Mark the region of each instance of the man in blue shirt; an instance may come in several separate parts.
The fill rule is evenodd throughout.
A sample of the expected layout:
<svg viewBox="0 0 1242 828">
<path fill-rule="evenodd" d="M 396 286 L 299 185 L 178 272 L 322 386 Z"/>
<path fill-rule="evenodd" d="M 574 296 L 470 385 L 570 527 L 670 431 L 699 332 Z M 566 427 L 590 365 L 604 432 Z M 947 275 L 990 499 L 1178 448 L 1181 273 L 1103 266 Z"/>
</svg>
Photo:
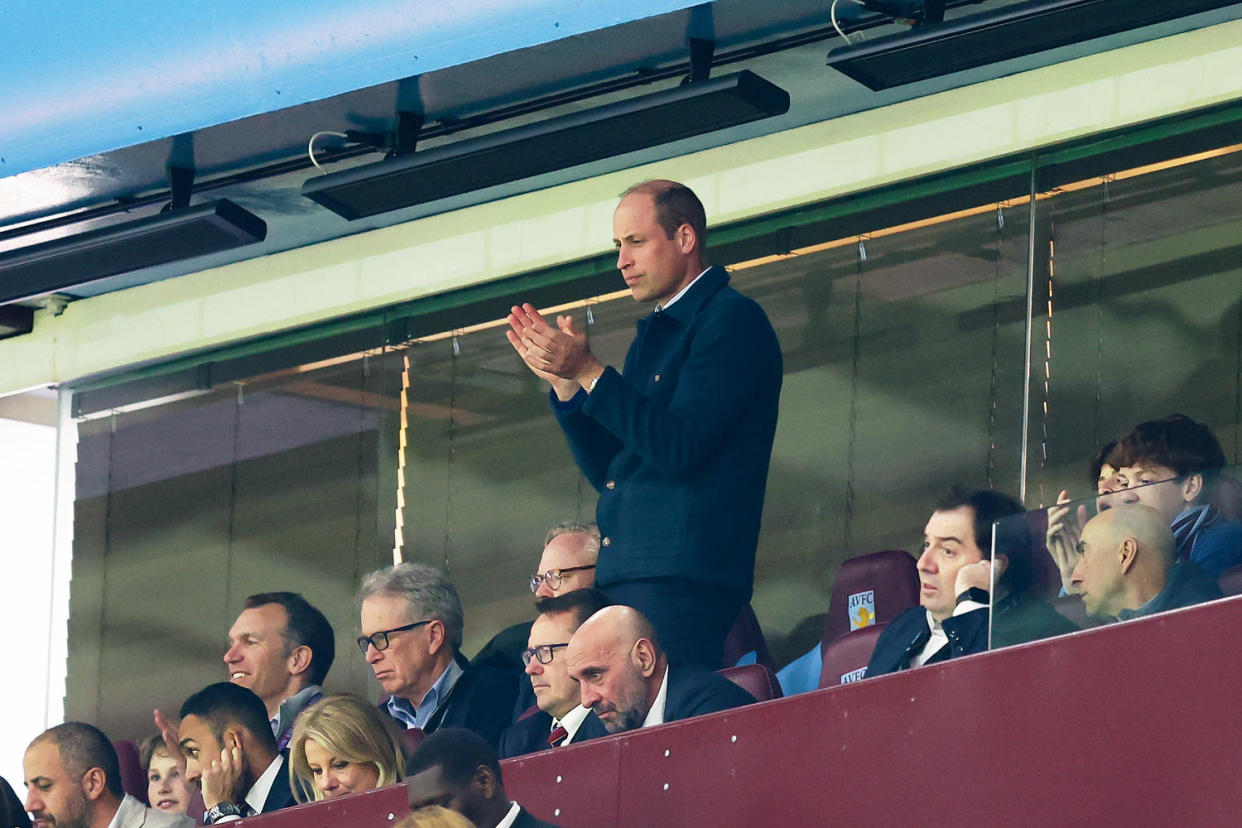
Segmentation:
<svg viewBox="0 0 1242 828">
<path fill-rule="evenodd" d="M 357 642 L 387 697 L 380 706 L 404 729 L 420 728 L 429 733 L 444 725 L 469 728 L 495 746 L 503 730 L 511 723 L 518 683 L 511 673 L 483 664 L 470 665 L 460 653 L 464 620 L 459 596 L 454 586 L 435 568 L 410 562 L 372 572 L 363 582 L 358 597 L 362 635 Z"/>
<path fill-rule="evenodd" d="M 782 378 L 781 349 L 766 315 L 757 303 L 732 289 L 725 269 L 705 266 L 706 217 L 701 202 L 687 187 L 672 181 L 648 181 L 627 190 L 613 215 L 619 271 L 635 299 L 656 306 L 639 324 L 622 371 L 601 364 L 570 316 L 559 316 L 554 327 L 529 303 L 510 310 L 508 339 L 529 368 L 552 385 L 551 405 L 582 473 L 600 493 L 596 516 L 602 535 L 595 582 L 617 602 L 637 608 L 650 619 L 673 660 L 719 669 L 727 631 L 752 592 L 755 555 Z"/>
</svg>

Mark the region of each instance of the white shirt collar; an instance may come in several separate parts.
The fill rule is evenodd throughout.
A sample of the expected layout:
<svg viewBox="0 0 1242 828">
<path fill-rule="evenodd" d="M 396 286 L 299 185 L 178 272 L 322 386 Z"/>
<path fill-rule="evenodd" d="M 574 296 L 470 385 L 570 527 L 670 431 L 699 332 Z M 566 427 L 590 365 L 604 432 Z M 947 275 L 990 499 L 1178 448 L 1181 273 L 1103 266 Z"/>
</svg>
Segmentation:
<svg viewBox="0 0 1242 828">
<path fill-rule="evenodd" d="M 589 712 L 588 708 L 578 705 L 566 714 L 565 717 L 559 720 L 553 717 L 552 730 L 559 726 L 565 728 L 568 735 L 562 744 L 567 744 L 573 741 L 574 736 Z"/>
<path fill-rule="evenodd" d="M 657 305 L 656 310 L 661 311 L 665 311 L 683 296 L 707 271 L 711 269 L 710 266 L 705 269 L 688 284 L 679 291 L 666 302 L 661 303 Z"/>
<path fill-rule="evenodd" d="M 112 819 L 109 823 L 108 828 L 122 828 L 128 822 L 132 822 L 131 816 L 145 810 L 145 806 L 138 800 L 130 794 L 125 794 L 118 807 Z"/>
<path fill-rule="evenodd" d="M 665 670 L 657 696 L 643 723 L 642 727 L 648 727 L 664 723 L 668 680 L 668 669 L 667 665 Z"/>
<path fill-rule="evenodd" d="M 514 824 L 521 810 L 520 805 L 515 801 L 510 803 L 510 808 L 506 815 L 494 828 L 511 828 Z"/>
<path fill-rule="evenodd" d="M 281 769 L 284 760 L 282 755 L 278 754 L 255 782 L 245 796 L 245 801 L 253 810 L 257 814 L 261 814 L 274 782 Z"/>
</svg>

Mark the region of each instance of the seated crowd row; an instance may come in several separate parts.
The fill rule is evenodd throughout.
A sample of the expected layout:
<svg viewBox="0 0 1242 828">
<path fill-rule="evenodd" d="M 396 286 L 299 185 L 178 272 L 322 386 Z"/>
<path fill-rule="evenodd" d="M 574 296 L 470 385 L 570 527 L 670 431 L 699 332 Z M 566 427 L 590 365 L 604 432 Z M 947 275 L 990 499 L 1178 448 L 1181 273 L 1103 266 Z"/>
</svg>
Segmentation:
<svg viewBox="0 0 1242 828">
<path fill-rule="evenodd" d="M 601 537 L 595 525 L 562 524 L 549 531 L 531 589 L 536 593 L 535 619 L 500 632 L 471 662 L 460 653 L 464 615 L 456 589 L 436 568 L 407 562 L 367 576 L 358 593 L 361 635 L 356 642 L 385 693 L 378 706 L 352 694 L 325 695 L 321 687 L 334 659 L 334 632 L 324 615 L 294 592 L 253 594 L 229 632 L 228 681 L 208 686 L 186 699 L 176 721 L 155 711 L 160 734 L 145 741 L 140 757 L 149 779 L 146 804 L 121 790 L 119 763 L 113 744 L 92 725 L 67 722 L 37 737 L 25 754 L 26 808 L 39 824 L 161 827 L 221 822 L 406 781 L 412 810 L 449 806 L 477 826 L 545 825 L 506 798 L 497 760 L 748 704 L 755 697 L 707 667 L 669 661 L 649 620 L 592 586 Z M 1081 595 L 1087 614 L 1099 620 L 1127 619 L 1221 597 L 1214 577 L 1242 562 L 1242 524 L 1230 519 L 1237 507 L 1237 482 L 1219 473 L 1225 464 L 1219 444 L 1207 428 L 1180 414 L 1141 425 L 1102 451 L 1090 470 L 1097 485 L 1096 514 L 1062 505 L 1050 509 L 1042 544 L 1035 543 L 1021 503 L 995 491 L 953 488 L 928 520 L 918 561 L 919 602 L 889 620 L 877 638 L 864 674 L 874 676 L 987 650 L 1073 631 L 1079 626 L 1041 594 L 1036 573 L 1043 546 L 1061 574 L 1061 595 Z M 807 689 L 790 679 L 785 691 Z M 6 790 L 5 809 L 17 804 Z M 21 825 L 20 809 L 7 822 Z"/>
</svg>

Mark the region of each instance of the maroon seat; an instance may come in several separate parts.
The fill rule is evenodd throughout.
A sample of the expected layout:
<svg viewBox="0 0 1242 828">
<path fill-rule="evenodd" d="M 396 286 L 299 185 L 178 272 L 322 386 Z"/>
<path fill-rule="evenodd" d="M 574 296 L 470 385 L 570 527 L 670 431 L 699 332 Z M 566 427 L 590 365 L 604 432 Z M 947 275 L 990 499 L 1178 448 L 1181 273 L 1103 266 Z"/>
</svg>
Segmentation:
<svg viewBox="0 0 1242 828">
<path fill-rule="evenodd" d="M 903 611 L 918 602 L 919 582 L 915 559 L 906 552 L 899 550 L 886 550 L 860 556 L 844 561 L 839 567 L 833 588 L 821 643 L 821 650 L 843 634 L 878 623 L 888 623 Z"/>
<path fill-rule="evenodd" d="M 411 756 L 424 739 L 426 734 L 422 728 L 411 728 L 400 732 L 400 743 L 405 756 Z"/>
<path fill-rule="evenodd" d="M 845 633 L 828 644 L 823 653 L 823 661 L 818 687 L 822 688 L 851 683 L 865 678 L 865 669 L 870 659 L 876 643 L 887 622 L 882 622 Z"/>
<path fill-rule="evenodd" d="M 145 804 L 149 804 L 147 776 L 141 765 L 139 750 L 133 742 L 127 739 L 113 742 L 118 757 L 122 787 L 125 792 L 134 796 Z"/>
<path fill-rule="evenodd" d="M 749 664 L 731 667 L 720 670 L 718 673 L 753 695 L 758 702 L 782 697 L 783 693 L 774 673 L 768 668 L 761 664 Z"/>
<path fill-rule="evenodd" d="M 736 666 L 741 658 L 752 651 L 756 653 L 756 663 L 775 671 L 775 663 L 768 649 L 766 640 L 752 607 L 748 602 L 742 609 L 727 636 L 724 644 L 722 665 L 726 667 Z"/>
<path fill-rule="evenodd" d="M 1242 521 L 1242 484 L 1232 475 L 1226 472 L 1221 472 L 1213 485 L 1210 501 L 1219 511 L 1226 520 L 1237 521 Z"/>
<path fill-rule="evenodd" d="M 1217 581 L 1219 587 L 1226 596 L 1242 594 L 1242 564 L 1224 571 L 1218 576 Z"/>
</svg>

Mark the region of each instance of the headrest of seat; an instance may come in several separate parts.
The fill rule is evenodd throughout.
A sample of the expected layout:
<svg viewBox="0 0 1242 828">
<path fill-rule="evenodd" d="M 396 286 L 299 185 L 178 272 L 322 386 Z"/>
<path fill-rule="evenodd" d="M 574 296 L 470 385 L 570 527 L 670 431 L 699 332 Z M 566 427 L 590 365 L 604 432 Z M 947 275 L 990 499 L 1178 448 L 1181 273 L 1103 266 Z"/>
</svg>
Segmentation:
<svg viewBox="0 0 1242 828">
<path fill-rule="evenodd" d="M 844 561 L 839 567 L 834 584 L 822 640 L 825 646 L 845 633 L 877 623 L 888 623 L 903 611 L 918 602 L 919 582 L 915 559 L 903 550 L 885 550 L 860 556 Z"/>
<path fill-rule="evenodd" d="M 751 694 L 758 702 L 782 697 L 783 693 L 775 674 L 766 667 L 760 664 L 750 664 L 726 668 L 719 671 L 720 675 L 728 679 Z"/>
<path fill-rule="evenodd" d="M 850 632 L 838 637 L 826 646 L 823 653 L 823 661 L 818 687 L 821 688 L 838 686 L 860 680 L 865 677 L 865 670 L 882 630 L 887 626 L 887 622 L 876 624 Z"/>
</svg>

